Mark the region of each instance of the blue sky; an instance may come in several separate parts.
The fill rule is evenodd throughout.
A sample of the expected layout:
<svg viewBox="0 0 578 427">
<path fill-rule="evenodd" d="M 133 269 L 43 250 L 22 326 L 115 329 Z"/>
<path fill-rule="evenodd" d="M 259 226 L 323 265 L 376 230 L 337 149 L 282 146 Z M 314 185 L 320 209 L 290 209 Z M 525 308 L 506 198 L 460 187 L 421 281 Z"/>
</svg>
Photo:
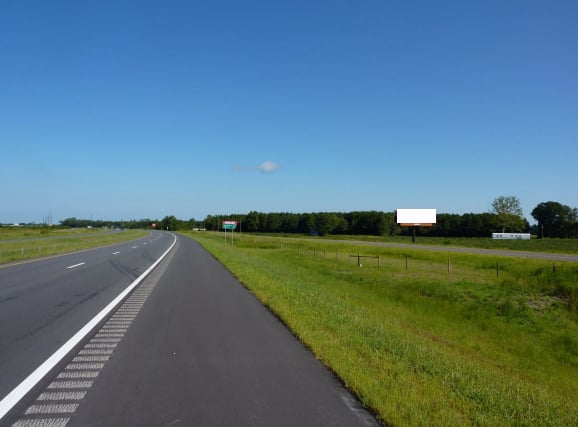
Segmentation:
<svg viewBox="0 0 578 427">
<path fill-rule="evenodd" d="M 69 217 L 104 219 L 158 219 L 170 214 L 184 220 L 225 213 L 391 210 L 398 208 L 433 208 L 446 213 L 486 212 L 496 196 L 518 196 L 527 219 L 537 203 L 553 200 L 576 208 L 578 199 L 578 1 L 440 1 L 178 1 L 3 1 L 0 5 L 0 222 L 39 222 L 51 212 L 54 222 Z"/>
</svg>

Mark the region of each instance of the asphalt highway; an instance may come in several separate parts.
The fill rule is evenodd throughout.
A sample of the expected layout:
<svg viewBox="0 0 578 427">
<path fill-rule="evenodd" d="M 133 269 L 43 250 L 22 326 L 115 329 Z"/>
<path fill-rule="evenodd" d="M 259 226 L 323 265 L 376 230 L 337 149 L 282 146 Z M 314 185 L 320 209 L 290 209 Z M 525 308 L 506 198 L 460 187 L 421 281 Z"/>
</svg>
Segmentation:
<svg viewBox="0 0 578 427">
<path fill-rule="evenodd" d="M 60 367 L 6 419 L 18 426 L 32 425 L 77 426 L 373 426 L 378 424 L 331 372 L 318 361 L 308 349 L 227 270 L 197 243 L 180 235 L 176 245 L 167 257 L 134 292 L 102 328 Z"/>
<path fill-rule="evenodd" d="M 0 267 L 0 401 L 73 335 L 158 258 L 174 240 L 173 236 L 157 231 L 145 238 L 101 248 L 14 265 Z"/>
</svg>

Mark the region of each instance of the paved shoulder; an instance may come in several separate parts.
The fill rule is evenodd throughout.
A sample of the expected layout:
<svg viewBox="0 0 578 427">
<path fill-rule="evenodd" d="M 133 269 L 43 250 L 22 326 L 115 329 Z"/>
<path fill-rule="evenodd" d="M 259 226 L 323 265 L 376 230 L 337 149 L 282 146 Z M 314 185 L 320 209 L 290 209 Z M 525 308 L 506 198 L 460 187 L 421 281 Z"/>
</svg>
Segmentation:
<svg viewBox="0 0 578 427">
<path fill-rule="evenodd" d="M 181 237 L 171 263 L 158 282 L 153 292 L 73 417 L 68 426 L 304 426 L 364 426 L 377 424 L 332 374 L 249 292 L 219 263 L 193 240 Z"/>
</svg>

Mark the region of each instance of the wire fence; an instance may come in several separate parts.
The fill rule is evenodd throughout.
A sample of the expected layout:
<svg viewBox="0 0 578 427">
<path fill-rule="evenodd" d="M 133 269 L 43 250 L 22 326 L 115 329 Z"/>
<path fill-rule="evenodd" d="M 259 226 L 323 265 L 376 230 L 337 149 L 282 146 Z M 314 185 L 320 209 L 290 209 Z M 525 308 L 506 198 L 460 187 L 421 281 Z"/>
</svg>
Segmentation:
<svg viewBox="0 0 578 427">
<path fill-rule="evenodd" d="M 349 264 L 354 264 L 360 267 L 365 267 L 381 269 L 393 269 L 399 271 L 416 272 L 424 270 L 442 272 L 449 274 L 456 273 L 464 273 L 465 270 L 472 270 L 472 266 L 468 266 L 462 265 L 450 256 L 442 260 L 429 260 L 418 257 L 413 257 L 409 255 L 379 255 L 363 253 L 359 252 L 355 253 L 344 253 L 337 250 L 331 250 L 298 246 L 297 251 L 299 255 L 308 256 L 323 260 L 345 261 Z M 489 273 L 494 272 L 495 277 L 501 277 L 507 273 L 509 263 L 503 259 L 497 259 L 494 264 L 487 262 L 483 269 Z M 550 271 L 554 274 L 561 273 L 565 270 L 565 263 L 561 262 L 552 262 Z M 279 248 L 289 248 L 285 245 L 280 245 Z M 545 268 L 548 269 L 547 264 Z"/>
</svg>

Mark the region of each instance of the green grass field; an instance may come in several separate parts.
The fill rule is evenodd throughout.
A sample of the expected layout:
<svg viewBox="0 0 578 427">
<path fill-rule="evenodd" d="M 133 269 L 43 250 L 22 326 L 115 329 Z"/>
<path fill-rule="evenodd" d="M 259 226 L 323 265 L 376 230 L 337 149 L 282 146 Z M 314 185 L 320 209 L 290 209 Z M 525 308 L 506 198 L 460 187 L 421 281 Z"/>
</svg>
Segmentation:
<svg viewBox="0 0 578 427">
<path fill-rule="evenodd" d="M 562 263 L 481 255 L 406 250 L 359 245 L 343 242 L 235 235 L 235 246 L 225 244 L 222 233 L 189 233 L 227 266 L 263 303 L 270 307 L 323 362 L 333 370 L 367 407 L 372 409 L 386 425 L 541 425 L 564 426 L 578 425 L 578 263 Z M 379 266 L 376 258 L 362 258 L 362 268 L 357 265 L 356 253 L 379 257 Z"/>
<path fill-rule="evenodd" d="M 530 240 L 494 240 L 490 238 L 438 237 L 428 237 L 420 236 L 418 232 L 416 243 L 420 245 L 426 245 L 447 246 L 490 249 L 503 249 L 521 251 L 536 252 L 555 253 L 578 254 L 578 239 L 540 239 L 534 238 Z M 281 237 L 300 239 L 352 241 L 362 241 L 378 243 L 382 242 L 412 244 L 411 236 L 370 236 L 348 235 L 341 235 L 318 237 L 312 237 L 304 235 L 290 234 L 286 234 Z M 282 235 L 263 234 L 263 236 L 269 236 L 277 238 Z"/>
<path fill-rule="evenodd" d="M 67 229 L 31 227 L 1 227 L 0 232 L 0 264 L 38 258 L 97 247 L 135 239 L 145 236 L 149 232 L 142 230 L 128 230 L 121 232 L 113 232 L 96 229 Z"/>
</svg>

